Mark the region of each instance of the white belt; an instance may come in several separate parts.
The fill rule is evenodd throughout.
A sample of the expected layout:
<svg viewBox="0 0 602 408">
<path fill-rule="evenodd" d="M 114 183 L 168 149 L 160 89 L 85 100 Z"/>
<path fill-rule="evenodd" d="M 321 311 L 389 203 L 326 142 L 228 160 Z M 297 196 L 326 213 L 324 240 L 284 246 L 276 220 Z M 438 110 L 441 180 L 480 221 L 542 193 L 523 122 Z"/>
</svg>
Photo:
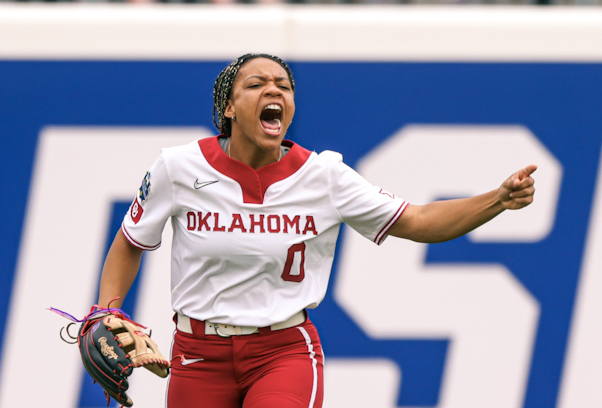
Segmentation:
<svg viewBox="0 0 602 408">
<path fill-rule="evenodd" d="M 218 335 L 221 337 L 225 337 L 245 335 L 259 333 L 259 327 L 253 326 L 238 326 L 222 324 L 205 321 L 205 335 Z M 296 326 L 303 323 L 306 319 L 305 312 L 302 310 L 283 322 L 272 324 L 274 325 L 269 326 L 272 331 L 280 330 Z M 189 317 L 178 313 L 177 325 L 177 329 L 184 333 L 193 334 L 191 322 Z"/>
</svg>

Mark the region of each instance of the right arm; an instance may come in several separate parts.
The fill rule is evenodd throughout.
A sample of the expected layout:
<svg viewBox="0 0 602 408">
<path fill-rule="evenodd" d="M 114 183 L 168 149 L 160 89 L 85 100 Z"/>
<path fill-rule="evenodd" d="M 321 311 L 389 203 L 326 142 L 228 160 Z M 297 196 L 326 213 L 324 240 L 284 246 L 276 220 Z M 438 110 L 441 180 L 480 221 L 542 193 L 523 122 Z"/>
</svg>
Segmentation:
<svg viewBox="0 0 602 408">
<path fill-rule="evenodd" d="M 507 179 L 498 189 L 477 196 L 452 200 L 438 201 L 421 206 L 408 206 L 406 210 L 389 231 L 390 235 L 427 243 L 443 242 L 462 236 L 492 219 L 506 209 L 520 209 L 532 203 L 535 190 L 534 181 L 531 175 L 537 168 L 534 164 L 520 170 Z"/>
<path fill-rule="evenodd" d="M 131 245 L 127 240 L 120 229 L 116 235 L 105 260 L 101 277 L 98 305 L 101 308 L 107 308 L 109 303 L 115 298 L 120 297 L 111 303 L 111 307 L 120 308 L 127 294 L 137 275 L 140 265 L 142 255 L 144 251 Z"/>
</svg>

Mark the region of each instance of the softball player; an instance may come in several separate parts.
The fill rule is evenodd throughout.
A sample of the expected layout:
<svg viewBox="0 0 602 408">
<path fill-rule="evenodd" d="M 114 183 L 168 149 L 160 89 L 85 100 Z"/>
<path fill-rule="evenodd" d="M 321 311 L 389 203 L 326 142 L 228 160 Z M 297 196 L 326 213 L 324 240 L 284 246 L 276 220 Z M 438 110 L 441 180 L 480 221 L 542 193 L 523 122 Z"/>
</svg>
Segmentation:
<svg viewBox="0 0 602 408">
<path fill-rule="evenodd" d="M 514 173 L 501 187 L 481 196 L 414 206 L 370 184 L 344 163 L 340 154 L 333 152 L 314 153 L 284 138 L 295 112 L 293 75 L 285 62 L 271 55 L 246 54 L 224 69 L 214 85 L 214 121 L 222 135 L 165 150 L 147 173 L 105 261 L 101 283 L 99 305 L 105 307 L 113 297 L 124 298 L 137 274 L 142 251 L 159 248 L 164 225 L 170 218 L 173 228 L 171 286 L 176 328 L 172 353 L 173 363 L 167 398 L 168 408 L 200 407 L 223 408 L 321 407 L 323 394 L 323 354 L 317 331 L 306 315 L 305 308 L 315 308 L 325 296 L 340 224 L 344 222 L 379 246 L 389 235 L 425 242 L 445 241 L 467 233 L 507 209 L 523 208 L 533 200 L 533 165 Z"/>
</svg>

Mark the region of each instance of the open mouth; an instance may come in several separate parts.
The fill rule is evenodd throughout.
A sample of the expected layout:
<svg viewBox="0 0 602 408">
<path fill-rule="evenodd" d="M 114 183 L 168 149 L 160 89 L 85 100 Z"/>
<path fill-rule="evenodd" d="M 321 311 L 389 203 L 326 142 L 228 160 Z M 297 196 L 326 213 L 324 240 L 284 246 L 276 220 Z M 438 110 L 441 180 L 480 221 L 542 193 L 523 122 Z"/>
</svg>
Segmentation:
<svg viewBox="0 0 602 408">
<path fill-rule="evenodd" d="M 282 106 L 275 104 L 268 104 L 263 110 L 260 116 L 260 121 L 263 128 L 267 133 L 271 134 L 276 135 L 280 134 L 281 127 L 282 111 Z"/>
</svg>

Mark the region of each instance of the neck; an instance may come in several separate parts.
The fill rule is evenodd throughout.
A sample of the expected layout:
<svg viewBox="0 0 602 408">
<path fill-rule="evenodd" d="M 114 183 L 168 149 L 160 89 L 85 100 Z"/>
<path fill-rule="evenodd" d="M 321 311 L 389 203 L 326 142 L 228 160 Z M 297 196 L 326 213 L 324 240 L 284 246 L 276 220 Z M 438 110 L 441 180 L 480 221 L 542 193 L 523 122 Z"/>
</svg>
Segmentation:
<svg viewBox="0 0 602 408">
<path fill-rule="evenodd" d="M 269 150 L 264 150 L 254 145 L 247 146 L 243 143 L 240 143 L 238 139 L 231 137 L 230 136 L 226 150 L 226 154 L 231 158 L 246 164 L 256 170 L 267 165 L 280 161 L 283 155 L 280 145 L 278 145 L 274 148 Z"/>
</svg>

